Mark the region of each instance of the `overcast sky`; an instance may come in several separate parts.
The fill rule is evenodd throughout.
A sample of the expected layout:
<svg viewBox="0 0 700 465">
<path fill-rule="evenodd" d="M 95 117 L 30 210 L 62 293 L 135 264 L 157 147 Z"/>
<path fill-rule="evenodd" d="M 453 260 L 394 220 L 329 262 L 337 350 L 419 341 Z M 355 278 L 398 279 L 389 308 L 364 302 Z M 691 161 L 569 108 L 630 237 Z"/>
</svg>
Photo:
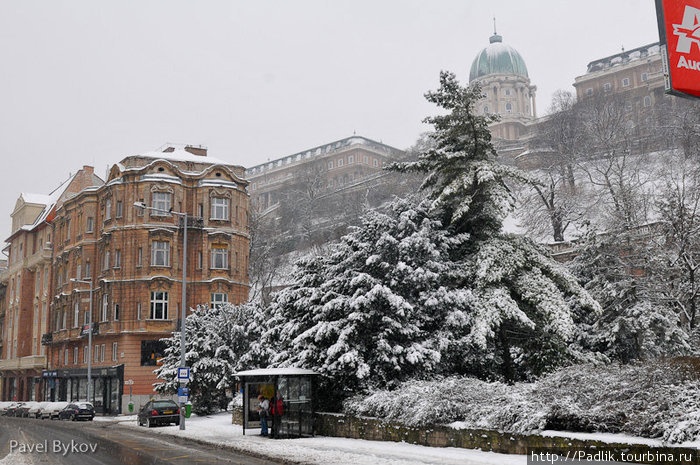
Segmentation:
<svg viewBox="0 0 700 465">
<path fill-rule="evenodd" d="M 247 167 L 352 135 L 356 133 L 401 148 L 409 147 L 426 127 L 420 121 L 435 110 L 422 98 L 425 91 L 436 88 L 440 69 L 454 71 L 465 83 L 472 60 L 488 42 L 496 15 L 498 33 L 524 57 L 532 83 L 538 86 L 537 109 L 544 114 L 556 89 L 570 89 L 575 77 L 584 73 L 589 61 L 659 40 L 653 0 L 501 0 L 479 1 L 463 0 L 193 1 L 0 0 L 0 239 L 10 235 L 10 214 L 20 192 L 48 193 L 84 164 L 94 165 L 99 176 L 125 156 L 155 149 L 167 142 L 205 144 L 212 155 Z"/>
</svg>

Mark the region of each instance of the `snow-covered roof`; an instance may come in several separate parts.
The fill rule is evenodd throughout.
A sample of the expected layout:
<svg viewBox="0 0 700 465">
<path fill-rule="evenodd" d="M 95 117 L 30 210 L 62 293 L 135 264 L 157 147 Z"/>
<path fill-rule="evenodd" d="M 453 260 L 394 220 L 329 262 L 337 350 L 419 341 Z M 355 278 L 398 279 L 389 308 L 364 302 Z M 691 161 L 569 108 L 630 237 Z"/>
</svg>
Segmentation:
<svg viewBox="0 0 700 465">
<path fill-rule="evenodd" d="M 48 205 L 51 201 L 51 196 L 42 194 L 30 193 L 24 192 L 20 194 L 25 203 L 44 205 Z"/>
<path fill-rule="evenodd" d="M 248 370 L 235 373 L 235 375 L 239 377 L 256 376 L 283 376 L 306 375 L 316 375 L 320 374 L 312 370 L 299 368 L 290 367 L 288 368 L 272 368 Z"/>
<path fill-rule="evenodd" d="M 193 154 L 183 149 L 176 149 L 171 152 L 151 151 L 136 155 L 136 156 L 167 160 L 176 161 L 185 161 L 189 162 L 213 164 L 232 165 L 232 163 L 227 161 L 208 156 L 202 156 Z"/>
</svg>

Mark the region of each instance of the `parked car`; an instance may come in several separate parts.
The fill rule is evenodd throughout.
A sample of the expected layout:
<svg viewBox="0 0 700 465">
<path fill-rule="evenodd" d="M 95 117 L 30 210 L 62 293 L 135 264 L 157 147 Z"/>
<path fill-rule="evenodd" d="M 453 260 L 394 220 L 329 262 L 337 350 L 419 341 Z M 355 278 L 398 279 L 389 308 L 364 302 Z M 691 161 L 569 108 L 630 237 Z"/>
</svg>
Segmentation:
<svg viewBox="0 0 700 465">
<path fill-rule="evenodd" d="M 40 418 L 41 413 L 42 409 L 46 407 L 51 402 L 39 402 L 34 406 L 29 409 L 27 413 L 28 413 L 27 416 L 31 418 Z"/>
<path fill-rule="evenodd" d="M 17 404 L 17 402 L 9 401 L 3 401 L 5 402 L 0 402 L 0 416 L 3 416 L 7 414 L 8 409 L 14 405 L 15 404 Z"/>
<path fill-rule="evenodd" d="M 54 405 L 57 402 L 48 402 L 47 405 L 42 408 L 41 409 L 38 417 L 42 419 L 46 419 L 50 418 L 50 415 Z"/>
<path fill-rule="evenodd" d="M 52 420 L 54 419 L 58 419 L 60 411 L 64 409 L 69 403 L 64 401 L 60 401 L 62 402 L 54 402 L 49 409 L 49 413 L 48 418 Z"/>
<path fill-rule="evenodd" d="M 15 414 L 16 417 L 26 417 L 28 416 L 28 412 L 31 408 L 36 406 L 39 402 L 32 401 L 28 401 L 16 409 Z"/>
<path fill-rule="evenodd" d="M 137 421 L 139 426 L 145 425 L 149 427 L 160 424 L 168 424 L 173 423 L 176 425 L 180 425 L 180 410 L 177 404 L 171 400 L 152 400 L 142 407 L 137 416 Z"/>
<path fill-rule="evenodd" d="M 95 415 L 95 411 L 93 405 L 88 402 L 76 402 L 66 405 L 59 413 L 58 418 L 59 420 L 68 419 L 74 421 L 83 419 L 92 421 Z"/>
<path fill-rule="evenodd" d="M 21 408 L 25 403 L 26 402 L 15 402 L 9 406 L 5 412 L 5 416 L 16 416 L 17 412 L 17 410 Z"/>
</svg>

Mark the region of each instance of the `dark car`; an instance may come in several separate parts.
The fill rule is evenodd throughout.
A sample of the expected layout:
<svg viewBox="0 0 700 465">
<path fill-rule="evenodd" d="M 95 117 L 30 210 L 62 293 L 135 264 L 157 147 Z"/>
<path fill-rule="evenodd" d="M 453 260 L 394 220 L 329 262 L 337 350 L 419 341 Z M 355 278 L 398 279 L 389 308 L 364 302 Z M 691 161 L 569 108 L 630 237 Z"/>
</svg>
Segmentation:
<svg viewBox="0 0 700 465">
<path fill-rule="evenodd" d="M 171 400 L 151 400 L 140 410 L 137 417 L 137 421 L 139 426 L 145 425 L 149 427 L 160 424 L 168 424 L 172 423 L 176 425 L 180 425 L 180 410 L 177 404 Z"/>
<path fill-rule="evenodd" d="M 71 421 L 82 420 L 93 420 L 95 413 L 93 405 L 87 402 L 77 402 L 69 404 L 59 412 L 58 416 L 59 420 L 66 419 L 70 419 Z"/>
<path fill-rule="evenodd" d="M 29 415 L 29 410 L 39 404 L 38 403 L 34 401 L 30 401 L 25 403 L 19 407 L 15 410 L 15 416 L 18 417 L 28 417 Z"/>
<path fill-rule="evenodd" d="M 25 402 L 17 402 L 8 407 L 6 411 L 5 412 L 5 416 L 17 416 L 18 411 L 24 406 Z"/>
</svg>

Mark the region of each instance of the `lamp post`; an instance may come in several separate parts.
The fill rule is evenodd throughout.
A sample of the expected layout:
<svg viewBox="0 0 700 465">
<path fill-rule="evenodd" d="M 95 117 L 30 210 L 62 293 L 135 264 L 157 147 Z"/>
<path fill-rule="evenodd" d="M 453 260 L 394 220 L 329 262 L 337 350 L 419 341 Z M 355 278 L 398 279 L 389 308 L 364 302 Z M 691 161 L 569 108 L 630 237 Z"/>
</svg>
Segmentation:
<svg viewBox="0 0 700 465">
<path fill-rule="evenodd" d="M 92 360 L 92 348 L 93 322 L 92 318 L 93 310 L 93 293 L 94 289 L 92 280 L 81 280 L 72 278 L 70 281 L 79 283 L 88 284 L 90 285 L 89 294 L 89 305 L 88 328 L 89 328 L 88 335 L 88 360 L 87 383 L 87 401 L 91 403 L 91 382 Z"/>
<path fill-rule="evenodd" d="M 187 295 L 186 288 L 187 249 L 187 235 L 188 217 L 187 213 L 177 212 L 173 212 L 172 209 L 166 210 L 148 206 L 142 202 L 135 202 L 134 207 L 144 210 L 150 210 L 162 213 L 175 215 L 183 218 L 183 222 L 184 226 L 183 235 L 182 274 L 182 291 L 180 339 L 180 367 L 186 367 L 185 352 L 185 338 L 186 304 L 186 299 Z M 179 430 L 185 430 L 185 403 L 180 402 L 180 421 Z"/>
</svg>

